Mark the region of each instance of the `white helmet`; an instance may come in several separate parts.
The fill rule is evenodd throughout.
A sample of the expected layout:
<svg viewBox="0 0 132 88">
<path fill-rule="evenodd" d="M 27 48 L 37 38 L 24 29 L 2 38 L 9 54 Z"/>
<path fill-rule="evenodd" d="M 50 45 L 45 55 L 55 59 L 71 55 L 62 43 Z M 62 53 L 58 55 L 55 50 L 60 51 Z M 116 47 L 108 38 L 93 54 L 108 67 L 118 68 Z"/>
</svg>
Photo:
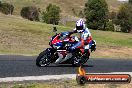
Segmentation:
<svg viewBox="0 0 132 88">
<path fill-rule="evenodd" d="M 83 31 L 84 28 L 85 30 L 85 24 L 83 20 L 81 19 L 77 21 L 76 24 L 76 30 L 78 33 L 82 33 Z"/>
</svg>

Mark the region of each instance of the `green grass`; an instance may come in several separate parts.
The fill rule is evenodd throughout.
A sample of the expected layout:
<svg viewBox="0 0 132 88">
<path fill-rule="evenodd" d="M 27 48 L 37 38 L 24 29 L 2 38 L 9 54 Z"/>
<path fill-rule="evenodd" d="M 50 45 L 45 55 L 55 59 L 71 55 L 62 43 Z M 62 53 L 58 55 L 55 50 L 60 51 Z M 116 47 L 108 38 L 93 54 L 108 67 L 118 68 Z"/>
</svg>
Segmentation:
<svg viewBox="0 0 132 88">
<path fill-rule="evenodd" d="M 44 49 L 44 48 L 48 47 L 48 42 L 50 38 L 54 33 L 52 33 L 53 25 L 49 25 L 42 23 L 37 22 L 33 22 L 20 18 L 21 17 L 9 16 L 1 15 L 0 18 L 0 53 L 11 53 L 9 54 L 16 53 L 20 54 L 23 53 L 30 54 L 34 54 L 38 53 Z M 66 31 L 64 30 L 69 29 L 68 27 L 58 26 L 56 27 L 59 29 L 59 33 L 61 31 Z"/>
<path fill-rule="evenodd" d="M 18 16 L 8 16 L 0 14 L 0 54 L 13 54 L 36 55 L 38 54 L 46 48 L 49 47 L 48 44 L 50 37 L 55 34 L 52 32 L 53 26 L 54 25 L 37 22 L 29 21 Z M 114 32 L 104 31 L 94 30 L 90 30 L 93 36 L 93 40 L 94 38 L 97 42 L 97 47 L 98 47 L 97 51 L 100 52 L 99 48 L 100 49 L 105 49 L 109 50 L 109 47 L 117 47 L 117 49 L 120 49 L 120 47 L 127 47 L 131 49 L 132 47 L 132 34 L 126 33 Z M 69 27 L 61 26 L 57 26 L 58 32 L 64 31 L 68 31 L 73 29 L 73 22 L 71 22 Z M 100 56 L 104 55 L 100 53 L 97 57 Z M 111 55 L 107 55 L 106 57 L 112 57 Z M 131 52 L 130 50 L 129 52 Z M 95 53 L 96 55 L 96 52 Z M 131 58 L 131 55 L 130 56 Z"/>
<path fill-rule="evenodd" d="M 75 27 L 75 23 L 77 22 L 74 21 L 69 21 L 64 24 L 60 23 L 58 24 L 61 26 L 65 26 L 73 28 Z"/>
<path fill-rule="evenodd" d="M 94 39 L 95 37 L 95 41 L 96 40 L 98 44 L 103 44 L 110 45 L 119 46 L 123 46 L 132 47 L 132 34 L 125 33 L 113 32 L 107 31 L 109 32 L 103 31 L 97 31 L 93 30 L 91 31 L 92 33 Z"/>
</svg>

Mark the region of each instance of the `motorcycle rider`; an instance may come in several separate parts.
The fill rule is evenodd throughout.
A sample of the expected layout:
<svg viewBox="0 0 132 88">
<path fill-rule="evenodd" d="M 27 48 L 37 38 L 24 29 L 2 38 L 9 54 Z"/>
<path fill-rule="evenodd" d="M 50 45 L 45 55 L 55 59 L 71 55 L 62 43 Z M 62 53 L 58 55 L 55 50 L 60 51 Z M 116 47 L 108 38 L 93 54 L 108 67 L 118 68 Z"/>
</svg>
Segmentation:
<svg viewBox="0 0 132 88">
<path fill-rule="evenodd" d="M 72 32 L 69 32 L 69 35 L 76 33 L 79 33 L 80 35 L 80 40 L 74 45 L 70 48 L 70 51 L 73 52 L 76 48 L 83 47 L 84 49 L 84 53 L 86 53 L 91 52 L 88 50 L 92 47 L 93 41 L 95 44 L 95 46 L 92 51 L 94 50 L 95 52 L 96 46 L 96 42 L 92 40 L 92 38 L 91 34 L 89 30 L 86 26 L 83 20 L 81 19 L 77 21 L 76 24 L 76 28 L 74 28 Z M 59 63 L 67 60 L 67 59 L 72 57 L 72 53 L 68 53 L 64 59 L 63 60 L 63 55 L 59 53 L 58 54 L 59 58 L 57 59 L 55 63 Z"/>
<path fill-rule="evenodd" d="M 84 52 L 90 51 L 88 50 L 91 48 L 92 44 L 93 43 L 91 34 L 89 30 L 86 26 L 83 20 L 81 19 L 77 21 L 76 24 L 76 28 L 72 30 L 74 31 L 70 32 L 70 34 L 77 33 L 81 34 L 80 35 L 80 41 L 78 42 L 73 46 L 71 48 L 72 51 L 76 49 L 76 48 L 83 47 L 84 47 Z"/>
</svg>

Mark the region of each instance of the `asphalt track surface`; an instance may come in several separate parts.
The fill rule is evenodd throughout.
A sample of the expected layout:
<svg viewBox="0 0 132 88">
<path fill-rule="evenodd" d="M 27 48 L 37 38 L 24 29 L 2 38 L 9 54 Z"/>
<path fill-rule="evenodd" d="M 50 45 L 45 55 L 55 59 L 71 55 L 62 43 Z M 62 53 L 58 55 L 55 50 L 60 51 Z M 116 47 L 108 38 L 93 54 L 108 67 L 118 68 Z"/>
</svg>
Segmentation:
<svg viewBox="0 0 132 88">
<path fill-rule="evenodd" d="M 49 65 L 51 66 L 45 67 L 37 67 L 35 63 L 36 57 L 37 56 L 27 56 L 5 55 L 0 55 L 0 78 L 11 77 L 16 77 L 33 76 L 49 75 L 53 75 L 70 74 L 76 74 L 78 69 L 77 67 L 73 67 L 70 65 L 60 65 L 58 66 L 54 64 Z M 85 66 L 84 64 L 84 69 L 89 73 L 103 73 L 120 72 L 132 72 L 132 60 L 115 59 L 95 59 L 91 58 Z"/>
</svg>

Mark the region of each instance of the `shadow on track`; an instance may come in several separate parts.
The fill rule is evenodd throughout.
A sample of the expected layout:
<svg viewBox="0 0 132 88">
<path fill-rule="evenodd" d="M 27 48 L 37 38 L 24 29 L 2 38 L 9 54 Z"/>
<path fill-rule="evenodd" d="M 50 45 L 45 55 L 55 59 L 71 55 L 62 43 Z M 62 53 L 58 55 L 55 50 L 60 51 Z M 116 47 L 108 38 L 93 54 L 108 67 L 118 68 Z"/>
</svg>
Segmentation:
<svg viewBox="0 0 132 88">
<path fill-rule="evenodd" d="M 46 67 L 76 67 L 78 66 L 74 66 L 69 64 L 61 64 L 57 65 L 50 65 Z M 93 67 L 93 65 L 83 65 L 83 67 Z"/>
</svg>

